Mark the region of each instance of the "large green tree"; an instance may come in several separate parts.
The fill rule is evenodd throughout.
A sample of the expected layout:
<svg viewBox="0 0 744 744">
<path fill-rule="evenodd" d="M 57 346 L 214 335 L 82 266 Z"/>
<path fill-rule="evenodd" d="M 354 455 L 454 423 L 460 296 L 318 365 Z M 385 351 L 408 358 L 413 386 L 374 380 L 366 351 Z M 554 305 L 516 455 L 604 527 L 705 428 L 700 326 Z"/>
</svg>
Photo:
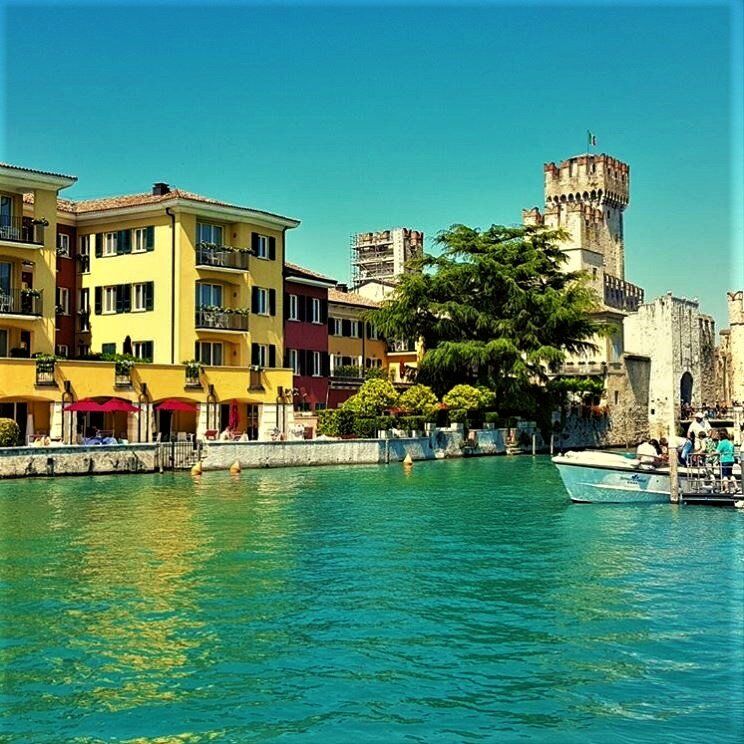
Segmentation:
<svg viewBox="0 0 744 744">
<path fill-rule="evenodd" d="M 564 232 L 536 227 L 491 226 L 486 231 L 456 224 L 438 235 L 436 241 L 442 249 L 440 256 L 426 255 L 413 264 L 419 271 L 403 275 L 391 298 L 375 314 L 375 324 L 389 338 L 422 338 L 426 350 L 419 367 L 419 381 L 431 385 L 440 395 L 457 383 L 483 384 L 496 393 L 496 404 L 501 412 L 530 413 L 545 403 L 543 386 L 548 372 L 556 370 L 568 352 L 574 353 L 592 348 L 591 337 L 604 329 L 591 313 L 598 301 L 581 274 L 563 270 L 566 257 L 558 245 L 566 236 Z"/>
</svg>

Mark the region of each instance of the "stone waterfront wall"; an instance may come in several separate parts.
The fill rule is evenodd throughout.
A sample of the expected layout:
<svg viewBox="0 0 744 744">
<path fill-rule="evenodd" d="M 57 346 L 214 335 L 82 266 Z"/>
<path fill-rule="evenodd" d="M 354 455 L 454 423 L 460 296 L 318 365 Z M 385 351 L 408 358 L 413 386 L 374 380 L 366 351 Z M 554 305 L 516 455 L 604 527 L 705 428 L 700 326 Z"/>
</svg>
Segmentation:
<svg viewBox="0 0 744 744">
<path fill-rule="evenodd" d="M 22 447 L 0 448 L 0 478 L 8 478 L 42 476 L 142 472 L 153 472 L 157 466 L 157 446 L 152 444 L 120 445 L 86 447 L 82 446 L 64 447 Z"/>
<path fill-rule="evenodd" d="M 430 436 L 413 438 L 327 440 L 272 442 L 246 442 L 242 443 L 214 442 L 206 443 L 202 454 L 202 464 L 205 470 L 229 468 L 236 461 L 244 468 L 277 467 L 298 467 L 320 465 L 379 464 L 402 461 L 409 453 L 414 461 L 435 459 L 437 451 L 449 458 L 453 457 L 506 454 L 502 430 L 477 430 L 475 436 L 475 447 L 463 447 L 462 431 L 439 430 Z"/>
</svg>

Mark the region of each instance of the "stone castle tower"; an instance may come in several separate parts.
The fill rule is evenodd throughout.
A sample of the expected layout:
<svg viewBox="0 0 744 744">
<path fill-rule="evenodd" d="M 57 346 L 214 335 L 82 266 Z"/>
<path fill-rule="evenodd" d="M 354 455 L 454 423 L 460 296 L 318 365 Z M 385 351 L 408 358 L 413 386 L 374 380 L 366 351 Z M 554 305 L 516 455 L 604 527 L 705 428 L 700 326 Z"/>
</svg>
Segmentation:
<svg viewBox="0 0 744 744">
<path fill-rule="evenodd" d="M 523 223 L 527 225 L 543 225 L 549 228 L 563 228 L 570 235 L 563 248 L 568 258 L 566 269 L 572 271 L 585 271 L 589 276 L 595 289 L 606 305 L 622 310 L 634 311 L 643 301 L 643 293 L 641 289 L 625 281 L 625 262 L 623 221 L 625 209 L 629 202 L 630 170 L 628 165 L 606 154 L 583 154 L 568 159 L 557 165 L 553 162 L 544 164 L 544 213 L 538 207 L 523 211 Z"/>
<path fill-rule="evenodd" d="M 737 401 L 739 405 L 744 404 L 744 291 L 740 291 L 727 293 L 729 328 L 728 351 L 728 390 L 730 397 L 730 401 Z"/>
</svg>

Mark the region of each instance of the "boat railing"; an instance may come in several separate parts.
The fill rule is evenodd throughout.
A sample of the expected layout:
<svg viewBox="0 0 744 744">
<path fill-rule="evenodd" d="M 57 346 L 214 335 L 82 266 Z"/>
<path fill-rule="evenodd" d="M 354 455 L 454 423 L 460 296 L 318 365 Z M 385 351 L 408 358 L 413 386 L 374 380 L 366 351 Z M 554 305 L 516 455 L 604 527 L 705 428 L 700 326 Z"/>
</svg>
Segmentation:
<svg viewBox="0 0 744 744">
<path fill-rule="evenodd" d="M 713 496 L 719 494 L 732 494 L 741 493 L 743 489 L 742 474 L 741 469 L 736 473 L 730 476 L 724 476 L 724 466 L 717 457 L 713 458 L 704 454 L 692 454 L 685 459 L 684 468 L 679 475 L 680 489 L 683 495 L 694 494 L 709 494 Z"/>
</svg>

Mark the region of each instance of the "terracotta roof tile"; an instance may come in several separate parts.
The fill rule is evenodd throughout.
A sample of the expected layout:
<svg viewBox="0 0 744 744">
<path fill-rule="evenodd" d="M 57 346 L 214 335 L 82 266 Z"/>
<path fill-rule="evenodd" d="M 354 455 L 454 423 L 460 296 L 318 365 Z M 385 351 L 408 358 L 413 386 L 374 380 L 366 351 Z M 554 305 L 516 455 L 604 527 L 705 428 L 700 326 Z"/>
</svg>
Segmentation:
<svg viewBox="0 0 744 744">
<path fill-rule="evenodd" d="M 329 302 L 333 302 L 341 304 L 346 304 L 372 308 L 376 308 L 380 306 L 378 302 L 362 296 L 356 293 L 350 292 L 342 292 L 336 289 L 329 289 L 328 294 Z"/>
<path fill-rule="evenodd" d="M 161 203 L 165 203 L 177 199 L 181 199 L 223 207 L 247 210 L 282 219 L 294 219 L 266 211 L 225 202 L 180 189 L 173 188 L 167 194 L 157 195 L 149 192 L 75 201 L 62 199 L 58 199 L 58 208 L 62 211 L 78 214 L 82 214 L 130 207 L 145 206 Z M 33 194 L 24 194 L 25 203 L 33 203 Z"/>
<path fill-rule="evenodd" d="M 63 178 L 74 180 L 78 180 L 76 176 L 54 172 L 18 166 L 13 164 L 0 162 L 0 167 L 5 167 L 20 171 Z"/>
<path fill-rule="evenodd" d="M 332 278 L 314 271 L 302 266 L 286 261 L 285 262 L 285 267 L 290 274 L 294 272 L 303 274 L 322 281 L 327 281 L 335 284 L 336 280 Z"/>
</svg>

